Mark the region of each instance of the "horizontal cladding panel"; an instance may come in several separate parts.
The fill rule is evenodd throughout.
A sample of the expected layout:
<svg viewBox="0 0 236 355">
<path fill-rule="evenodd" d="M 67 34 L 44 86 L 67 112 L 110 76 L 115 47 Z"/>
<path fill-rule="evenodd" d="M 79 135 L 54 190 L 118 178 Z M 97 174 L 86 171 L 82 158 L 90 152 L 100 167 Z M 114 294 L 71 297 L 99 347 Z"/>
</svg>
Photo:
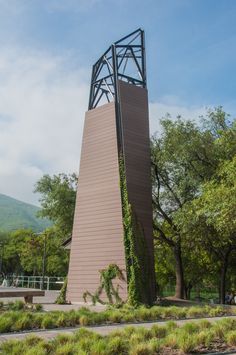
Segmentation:
<svg viewBox="0 0 236 355">
<path fill-rule="evenodd" d="M 110 218 L 100 218 L 91 219 L 91 217 L 89 216 L 83 218 L 80 216 L 79 220 L 79 224 L 82 228 L 85 224 L 85 226 L 89 223 L 91 223 L 91 225 L 89 229 L 94 228 L 93 225 L 97 226 L 98 230 L 98 232 L 104 229 L 102 227 L 106 224 L 107 227 L 114 227 L 118 225 L 119 225 L 121 215 L 119 215 L 115 218 L 114 217 Z"/>
<path fill-rule="evenodd" d="M 95 196 L 94 195 L 94 199 L 90 198 L 86 199 L 85 196 L 81 195 L 82 196 L 78 195 L 78 199 L 80 203 L 80 206 L 77 208 L 81 208 L 83 203 L 85 207 L 88 203 L 92 204 L 92 201 L 95 205 L 99 206 L 100 204 L 101 206 L 107 204 L 107 206 L 114 201 L 114 206 L 116 206 L 120 201 L 116 201 L 116 198 L 113 197 L 113 200 L 111 195 L 106 196 L 106 199 L 104 196 L 104 198 L 102 201 L 100 200 Z M 120 200 L 120 196 L 119 195 L 119 200 Z M 118 200 L 118 195 L 117 198 Z M 109 211 L 109 206 L 108 209 Z M 103 201 L 103 203 L 101 202 Z"/>
<path fill-rule="evenodd" d="M 105 191 L 106 191 L 110 194 L 114 195 L 114 193 L 118 195 L 119 196 L 118 192 L 117 191 L 117 187 L 118 181 L 114 181 L 116 182 L 115 185 L 113 180 L 113 184 L 111 181 L 109 182 L 98 179 L 97 181 L 99 181 L 99 185 L 96 184 L 92 185 L 91 185 L 90 189 L 87 185 L 83 184 L 83 189 L 81 186 L 79 187 L 80 191 L 78 192 L 80 196 L 87 195 L 89 196 L 95 194 L 95 196 L 99 196 L 103 194 L 105 189 Z M 88 180 L 90 180 L 89 177 Z"/>
<path fill-rule="evenodd" d="M 120 265 L 120 267 L 125 268 L 125 263 L 123 239 L 123 228 L 121 202 L 119 175 L 115 113 L 114 103 L 112 103 L 86 113 L 85 125 L 83 139 L 75 214 L 73 230 L 67 292 L 68 300 L 76 301 L 78 302 L 82 300 L 82 296 L 86 289 L 94 290 L 98 288 L 100 276 L 99 270 L 106 268 L 109 264 L 114 263 Z M 125 291 L 120 293 L 126 298 L 127 291 L 125 286 Z"/>
<path fill-rule="evenodd" d="M 83 166 L 84 167 L 88 167 L 86 166 L 92 163 L 97 164 L 101 164 L 106 166 L 107 165 L 111 163 L 116 165 L 116 162 L 114 162 L 114 156 L 111 154 L 108 156 L 107 157 L 102 155 L 97 154 L 95 155 L 89 152 L 90 153 L 85 156 L 83 156 L 83 160 L 81 160 L 81 164 L 79 164 Z M 115 152 L 116 154 L 116 150 L 115 148 Z M 111 150 L 110 152 L 111 153 Z"/>
<path fill-rule="evenodd" d="M 114 171 L 112 173 L 111 170 L 109 170 L 112 169 L 117 170 L 118 173 L 118 165 L 116 164 L 113 165 L 109 168 L 108 166 L 104 166 L 103 169 L 100 166 L 99 169 L 98 173 L 96 168 L 95 170 L 94 167 L 95 166 L 87 167 L 86 168 L 86 173 L 85 171 L 80 173 L 78 182 L 79 181 L 80 183 L 80 180 L 87 176 L 87 178 L 91 179 L 92 181 L 96 176 L 101 179 L 102 175 L 106 178 L 106 176 L 115 176 Z M 117 181 L 119 181 L 118 176 L 117 177 Z"/>
<path fill-rule="evenodd" d="M 89 258 L 93 259 L 92 258 L 96 257 L 96 260 L 106 260 L 110 259 L 119 258 L 122 253 L 123 255 L 123 246 L 116 247 L 115 251 L 114 252 L 114 248 L 105 248 L 103 244 L 104 249 L 101 245 L 94 243 L 88 243 L 87 245 L 77 249 L 80 253 L 79 259 L 80 261 L 84 260 L 88 260 Z M 97 249 L 96 250 L 90 251 L 88 251 L 88 248 L 92 247 L 91 246 Z M 98 252 L 100 254 L 101 252 L 102 256 L 98 256 Z M 108 267 L 108 262 L 107 265 Z"/>
<path fill-rule="evenodd" d="M 94 232 L 95 233 L 91 233 L 91 231 L 85 231 L 79 235 L 79 231 L 80 229 L 75 228 L 74 235 L 75 235 L 75 239 L 74 243 L 75 243 L 79 242 L 77 241 L 79 237 L 81 238 L 85 238 L 90 236 L 92 238 L 97 236 L 98 235 Z M 103 236 L 113 235 L 118 237 L 118 236 L 120 237 L 122 232 L 122 237 L 123 235 L 123 228 L 121 231 L 121 227 L 114 228 L 111 230 L 112 229 L 103 230 Z"/>
<path fill-rule="evenodd" d="M 131 204 L 136 214 L 138 220 L 142 225 L 147 243 L 150 265 L 150 270 L 149 277 L 153 286 L 152 291 L 154 297 L 154 286 L 155 282 L 154 263 L 153 244 L 152 221 L 152 207 L 151 184 L 151 169 L 150 148 L 149 129 L 147 92 L 146 90 L 123 82 L 119 82 L 120 90 L 121 114 L 122 120 L 123 138 L 126 173 L 128 197 Z"/>
<path fill-rule="evenodd" d="M 123 250 L 123 245 L 121 245 L 120 240 L 116 237 L 104 238 L 103 239 L 101 235 L 99 240 L 99 238 L 82 238 L 78 237 L 79 244 L 78 242 L 77 246 L 75 243 L 74 248 L 77 249 L 86 250 L 89 245 L 96 246 L 96 248 L 104 248 L 104 251 L 111 250 L 112 253 L 116 254 L 118 250 Z M 111 241 L 112 243 L 112 248 L 111 245 Z M 107 248 L 106 245 L 109 245 Z"/>
</svg>

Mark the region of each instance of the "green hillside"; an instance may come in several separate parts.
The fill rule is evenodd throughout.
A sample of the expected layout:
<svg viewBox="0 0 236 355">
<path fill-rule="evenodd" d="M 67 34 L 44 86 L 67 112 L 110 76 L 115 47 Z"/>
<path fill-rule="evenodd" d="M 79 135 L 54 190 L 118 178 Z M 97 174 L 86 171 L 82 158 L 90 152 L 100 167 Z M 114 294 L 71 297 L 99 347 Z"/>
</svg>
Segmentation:
<svg viewBox="0 0 236 355">
<path fill-rule="evenodd" d="M 36 232 L 41 232 L 46 228 L 52 224 L 49 220 L 36 217 L 36 215 L 40 208 L 30 204 L 25 203 L 5 195 L 0 194 L 0 231 L 9 231 L 26 228 L 27 229 L 31 229 Z"/>
</svg>

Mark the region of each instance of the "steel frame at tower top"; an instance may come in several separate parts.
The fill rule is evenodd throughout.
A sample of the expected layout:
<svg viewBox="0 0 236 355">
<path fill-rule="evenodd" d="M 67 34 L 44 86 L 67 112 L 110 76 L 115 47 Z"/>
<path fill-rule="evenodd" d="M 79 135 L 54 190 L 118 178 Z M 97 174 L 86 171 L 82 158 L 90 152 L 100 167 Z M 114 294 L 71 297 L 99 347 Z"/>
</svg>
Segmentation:
<svg viewBox="0 0 236 355">
<path fill-rule="evenodd" d="M 119 100 L 117 80 L 122 80 L 134 85 L 146 88 L 146 74 L 145 51 L 145 47 L 144 30 L 139 29 L 117 41 L 109 47 L 105 53 L 99 58 L 97 62 L 93 65 L 88 109 L 90 110 L 96 108 L 99 104 L 113 101 L 118 102 Z"/>
</svg>

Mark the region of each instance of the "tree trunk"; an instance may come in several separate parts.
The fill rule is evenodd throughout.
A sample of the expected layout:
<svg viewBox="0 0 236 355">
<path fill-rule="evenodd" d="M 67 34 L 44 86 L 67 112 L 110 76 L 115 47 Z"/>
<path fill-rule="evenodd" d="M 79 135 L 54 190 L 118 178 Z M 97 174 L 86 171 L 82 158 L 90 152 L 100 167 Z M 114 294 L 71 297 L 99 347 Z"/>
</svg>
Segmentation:
<svg viewBox="0 0 236 355">
<path fill-rule="evenodd" d="M 174 248 L 175 264 L 176 279 L 175 296 L 177 298 L 184 299 L 184 278 L 183 269 L 181 247 L 178 243 Z"/>
<path fill-rule="evenodd" d="M 226 277 L 228 266 L 228 262 L 231 251 L 231 249 L 230 247 L 226 253 L 225 252 L 224 258 L 222 261 L 221 269 L 220 274 L 220 302 L 221 304 L 225 304 L 225 300 L 226 286 Z"/>
<path fill-rule="evenodd" d="M 185 290 L 184 297 L 185 299 L 190 300 L 191 292 L 191 291 L 193 287 L 191 283 L 189 282 L 187 286 L 185 282 L 184 292 Z"/>
</svg>

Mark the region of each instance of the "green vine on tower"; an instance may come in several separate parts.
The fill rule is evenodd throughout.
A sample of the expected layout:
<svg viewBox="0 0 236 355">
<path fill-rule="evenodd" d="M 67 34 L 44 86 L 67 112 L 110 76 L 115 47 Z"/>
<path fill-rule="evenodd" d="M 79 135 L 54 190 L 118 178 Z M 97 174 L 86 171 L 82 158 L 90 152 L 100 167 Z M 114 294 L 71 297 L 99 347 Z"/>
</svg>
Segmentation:
<svg viewBox="0 0 236 355">
<path fill-rule="evenodd" d="M 124 230 L 124 244 L 126 264 L 128 291 L 128 302 L 135 307 L 142 303 L 149 304 L 148 275 L 147 247 L 142 227 L 138 221 L 134 210 L 129 202 L 128 195 L 124 160 L 123 156 L 120 156 L 119 162 L 121 195 L 122 201 L 123 224 Z"/>
</svg>

